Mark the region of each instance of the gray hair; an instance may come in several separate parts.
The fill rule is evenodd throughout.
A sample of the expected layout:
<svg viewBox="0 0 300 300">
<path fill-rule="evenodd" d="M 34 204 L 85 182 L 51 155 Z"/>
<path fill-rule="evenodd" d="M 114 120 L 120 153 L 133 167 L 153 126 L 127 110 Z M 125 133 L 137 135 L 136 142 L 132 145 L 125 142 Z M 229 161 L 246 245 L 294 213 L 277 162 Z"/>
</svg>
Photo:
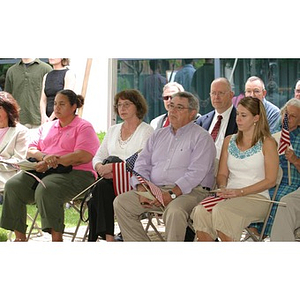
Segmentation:
<svg viewBox="0 0 300 300">
<path fill-rule="evenodd" d="M 176 87 L 178 90 L 178 92 L 183 92 L 184 90 L 183 86 L 180 84 L 176 82 L 170 82 L 168 83 L 163 87 L 163 91 L 168 88 L 171 87 Z"/>
<path fill-rule="evenodd" d="M 256 76 L 252 76 L 248 78 L 246 82 L 246 83 L 249 82 L 257 81 L 257 80 L 261 82 L 263 89 L 264 91 L 265 89 L 265 85 L 262 79 Z"/>
<path fill-rule="evenodd" d="M 300 100 L 296 98 L 291 98 L 291 99 L 287 101 L 281 109 L 281 114 L 284 114 L 286 110 L 286 107 L 289 106 L 294 106 L 298 108 L 300 108 Z"/>
<path fill-rule="evenodd" d="M 179 92 L 172 95 L 172 100 L 175 97 L 183 98 L 187 98 L 188 100 L 189 108 L 190 112 L 192 110 L 196 110 L 196 114 L 198 113 L 199 109 L 199 101 L 192 93 L 183 91 L 185 92 Z M 298 101 L 300 102 L 299 99 Z"/>
</svg>

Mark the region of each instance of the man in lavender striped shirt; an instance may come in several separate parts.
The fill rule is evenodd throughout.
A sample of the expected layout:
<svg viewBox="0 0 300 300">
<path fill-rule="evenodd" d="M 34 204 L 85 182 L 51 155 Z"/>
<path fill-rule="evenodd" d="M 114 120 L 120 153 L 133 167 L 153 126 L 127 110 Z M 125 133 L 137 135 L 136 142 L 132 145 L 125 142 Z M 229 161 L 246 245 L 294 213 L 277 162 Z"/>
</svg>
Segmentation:
<svg viewBox="0 0 300 300">
<path fill-rule="evenodd" d="M 172 96 L 169 109 L 170 126 L 156 130 L 149 138 L 144 149 L 139 155 L 134 168 L 138 173 L 161 189 L 164 206 L 164 221 L 166 229 L 166 241 L 184 241 L 189 216 L 193 208 L 208 195 L 209 189 L 214 185 L 214 164 L 216 156 L 216 150 L 214 142 L 210 134 L 201 127 L 194 123 L 199 107 L 198 99 L 188 92 L 178 92 Z M 142 213 L 155 209 L 162 211 L 161 203 L 158 199 L 151 200 L 136 194 L 135 191 L 145 191 L 144 187 L 134 176 L 131 183 L 135 190 L 119 195 L 114 202 L 114 208 L 124 241 L 149 241 L 149 238 L 145 232 L 139 218 Z"/>
</svg>

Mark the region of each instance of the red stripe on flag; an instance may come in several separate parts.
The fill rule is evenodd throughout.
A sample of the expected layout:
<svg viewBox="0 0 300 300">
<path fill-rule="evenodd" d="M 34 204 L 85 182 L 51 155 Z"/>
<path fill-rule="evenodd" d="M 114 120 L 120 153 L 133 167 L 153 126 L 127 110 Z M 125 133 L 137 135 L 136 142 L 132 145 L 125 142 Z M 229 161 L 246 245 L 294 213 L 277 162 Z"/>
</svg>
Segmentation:
<svg viewBox="0 0 300 300">
<path fill-rule="evenodd" d="M 211 212 L 213 207 L 217 204 L 225 199 L 226 198 L 218 197 L 210 196 L 212 197 L 208 197 L 201 201 L 199 205 L 201 205 L 209 212 Z"/>
<path fill-rule="evenodd" d="M 116 196 L 123 193 L 131 190 L 132 188 L 130 184 L 130 181 L 131 173 L 126 171 L 126 163 L 122 162 L 120 163 L 114 163 L 113 166 L 113 181 L 114 191 Z"/>
<path fill-rule="evenodd" d="M 290 138 L 288 122 L 288 115 L 286 112 L 284 118 L 282 128 L 280 140 L 278 150 L 278 154 L 280 155 L 284 154 L 286 150 L 290 145 Z"/>
</svg>

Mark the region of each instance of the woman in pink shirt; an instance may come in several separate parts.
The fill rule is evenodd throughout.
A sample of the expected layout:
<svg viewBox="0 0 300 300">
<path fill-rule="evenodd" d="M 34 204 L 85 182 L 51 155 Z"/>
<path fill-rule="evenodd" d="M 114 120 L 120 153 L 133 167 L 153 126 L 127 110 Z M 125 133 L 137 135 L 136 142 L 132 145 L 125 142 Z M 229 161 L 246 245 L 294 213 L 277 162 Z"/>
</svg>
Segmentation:
<svg viewBox="0 0 300 300">
<path fill-rule="evenodd" d="M 28 148 L 27 157 L 31 157 L 38 161 L 34 173 L 42 179 L 43 184 L 36 181 L 34 177 L 22 172 L 7 181 L 4 192 L 4 198 L 2 214 L 0 226 L 6 229 L 15 231 L 16 241 L 26 241 L 26 204 L 36 203 L 41 216 L 42 230 L 52 234 L 52 241 L 62 241 L 62 236 L 64 229 L 64 203 L 71 199 L 94 181 L 97 176 L 92 166 L 92 159 L 96 152 L 99 146 L 99 140 L 91 124 L 87 121 L 81 118 L 76 115 L 76 110 L 82 106 L 84 101 L 83 97 L 70 90 L 63 90 L 57 93 L 54 103 L 54 111 L 57 119 L 51 122 L 47 122 L 40 127 L 36 135 L 30 143 Z"/>
</svg>

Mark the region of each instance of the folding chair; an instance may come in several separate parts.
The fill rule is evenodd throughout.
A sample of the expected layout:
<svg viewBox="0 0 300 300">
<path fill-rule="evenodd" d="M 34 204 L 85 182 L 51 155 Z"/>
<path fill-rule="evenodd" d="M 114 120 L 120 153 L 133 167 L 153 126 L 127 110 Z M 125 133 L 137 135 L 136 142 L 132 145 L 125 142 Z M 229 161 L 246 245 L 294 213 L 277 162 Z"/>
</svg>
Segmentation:
<svg viewBox="0 0 300 300">
<path fill-rule="evenodd" d="M 86 193 L 89 193 L 90 188 L 86 188 L 79 194 L 80 196 L 75 199 L 74 200 L 75 196 L 72 200 L 66 202 L 66 204 L 68 204 L 70 208 L 75 210 L 78 214 L 79 216 L 77 224 L 74 232 L 66 231 L 64 231 L 63 235 L 67 235 L 71 236 L 71 242 L 74 242 L 77 237 L 78 232 L 81 224 L 82 223 L 81 214 L 84 216 L 87 211 L 87 203 L 85 202 L 83 203 L 82 212 L 81 209 L 81 204 L 82 202 L 85 198 Z M 37 226 L 36 221 L 39 213 L 37 209 L 35 216 L 32 218 L 31 216 L 32 223 L 28 232 L 26 240 L 28 241 L 30 239 L 33 229 L 41 229 Z M 86 229 L 82 238 L 80 238 L 83 243 L 86 239 L 88 234 L 88 221 L 86 221 L 87 225 Z M 90 195 L 87 196 L 90 197 Z"/>
<path fill-rule="evenodd" d="M 71 208 L 72 208 L 79 214 L 79 218 L 74 232 L 72 232 L 64 231 L 63 235 L 70 235 L 71 237 L 71 242 L 74 242 L 77 237 L 78 231 L 80 227 L 82 222 L 83 222 L 81 218 L 81 212 L 83 216 L 87 210 L 87 202 L 83 203 L 82 213 L 80 210 L 81 206 L 81 201 L 85 200 L 84 199 L 84 194 L 83 197 L 76 199 L 76 201 L 72 201 L 72 200 L 67 202 Z M 83 242 L 86 240 L 88 233 L 89 228 L 88 225 L 88 221 L 86 220 L 87 227 L 86 228 L 83 236 L 81 239 L 82 243 Z"/>
<path fill-rule="evenodd" d="M 147 223 L 145 228 L 145 232 L 149 235 L 149 228 L 151 227 L 154 231 L 158 237 L 161 241 L 164 241 L 164 238 L 162 234 L 160 233 L 155 225 L 152 220 L 155 218 L 157 223 L 157 225 L 162 225 L 164 226 L 162 219 L 163 212 L 155 211 L 153 211 L 155 210 L 144 213 L 141 217 L 141 221 L 143 219 L 147 219 Z"/>
<path fill-rule="evenodd" d="M 149 211 L 145 213 L 142 215 L 142 219 L 147 217 L 148 221 L 145 228 L 146 233 L 148 234 L 150 226 L 152 228 L 158 237 L 161 241 L 164 241 L 164 239 L 161 233 L 160 233 L 155 225 L 152 220 L 155 217 L 157 221 L 158 226 L 159 225 L 163 224 L 162 218 L 163 212 L 164 211 L 159 212 L 159 211 L 152 210 L 154 211 Z M 219 158 L 215 158 L 214 169 L 214 179 L 213 190 L 216 186 L 216 179 L 218 171 L 219 162 Z M 192 221 L 189 217 L 188 222 L 188 228 L 189 228 L 195 233 L 192 223 Z"/>
<path fill-rule="evenodd" d="M 245 237 L 240 241 L 246 241 L 250 238 L 255 242 L 259 242 L 264 241 L 266 237 L 265 235 L 265 231 L 267 224 L 273 205 L 277 205 L 279 204 L 270 203 L 268 211 L 262 223 L 263 223 L 263 226 L 260 235 L 258 236 L 252 232 L 250 228 L 249 227 L 245 229 L 246 233 L 245 232 Z M 279 166 L 276 182 L 275 187 L 274 193 L 271 200 L 274 201 L 275 201 L 279 186 L 281 182 L 283 175 L 283 171 L 281 167 Z"/>
</svg>

